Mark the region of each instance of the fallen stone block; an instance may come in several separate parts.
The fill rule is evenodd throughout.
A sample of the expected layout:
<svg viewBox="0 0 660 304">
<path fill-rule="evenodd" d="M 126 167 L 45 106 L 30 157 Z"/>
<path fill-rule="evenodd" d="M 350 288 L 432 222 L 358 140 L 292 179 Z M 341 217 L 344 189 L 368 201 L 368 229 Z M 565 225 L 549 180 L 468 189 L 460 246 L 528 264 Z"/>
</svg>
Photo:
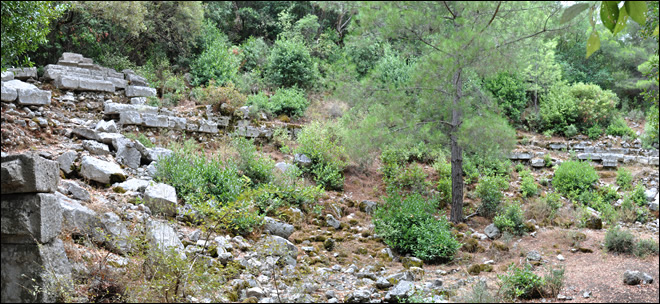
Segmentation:
<svg viewBox="0 0 660 304">
<path fill-rule="evenodd" d="M 122 164 L 134 169 L 138 168 L 140 166 L 142 155 L 138 148 L 139 142 L 134 141 L 127 138 L 124 137 L 113 140 L 112 144 L 116 150 L 115 158 L 118 163 Z"/>
<path fill-rule="evenodd" d="M 126 175 L 119 165 L 114 163 L 101 160 L 90 156 L 83 157 L 81 168 L 81 175 L 85 178 L 104 184 L 110 184 L 126 180 Z"/>
<path fill-rule="evenodd" d="M 161 252 L 165 252 L 170 248 L 174 248 L 178 253 L 185 257 L 184 247 L 177 234 L 171 226 L 166 223 L 161 222 L 153 220 L 147 224 L 147 232 L 146 234 L 148 242 L 152 247 L 152 250 L 157 250 Z"/>
<path fill-rule="evenodd" d="M 90 140 L 99 141 L 99 137 L 97 132 L 93 130 L 88 128 L 81 127 L 79 128 L 75 128 L 73 129 L 71 134 L 82 138 L 88 139 Z"/>
<path fill-rule="evenodd" d="M 113 141 L 114 141 L 121 138 L 125 138 L 123 134 L 117 133 L 113 133 L 99 132 L 98 134 L 97 132 L 98 140 L 98 141 L 108 145 L 112 145 Z"/>
<path fill-rule="evenodd" d="M 1 72 L 1 81 L 6 81 L 13 80 L 14 78 L 14 73 L 10 71 L 4 71 L 6 72 Z"/>
<path fill-rule="evenodd" d="M 93 232 L 93 238 L 95 242 L 100 243 L 110 251 L 119 254 L 124 255 L 132 249 L 129 240 L 129 232 L 126 226 L 116 214 L 112 212 L 106 212 L 100 216 L 100 227 L 102 228 L 102 232 L 95 229 Z"/>
<path fill-rule="evenodd" d="M 125 181 L 121 183 L 117 183 L 112 186 L 115 187 L 119 187 L 126 191 L 133 191 L 144 192 L 146 189 L 150 184 L 150 182 L 146 180 L 132 178 Z"/>
<path fill-rule="evenodd" d="M 3 80 L 1 87 L 1 100 L 7 102 L 12 102 L 16 100 L 18 96 L 17 90 L 14 88 L 7 86 L 4 85 L 4 81 Z"/>
<path fill-rule="evenodd" d="M 54 194 L 46 193 L 38 193 L 34 194 L 20 194 L 2 195 L 1 201 L 2 221 L 2 240 L 3 248 L 5 243 L 19 244 L 32 243 L 48 243 L 57 236 L 60 232 L 62 224 L 62 210 L 58 201 Z"/>
<path fill-rule="evenodd" d="M 127 97 L 145 97 L 156 96 L 156 90 L 152 88 L 144 86 L 140 86 L 128 85 L 126 88 L 125 93 Z"/>
<path fill-rule="evenodd" d="M 164 115 L 156 115 L 148 113 L 144 113 L 146 114 L 142 114 L 143 124 L 144 125 L 148 127 L 151 127 L 166 128 L 169 126 L 168 117 Z"/>
<path fill-rule="evenodd" d="M 96 125 L 94 129 L 94 130 L 98 132 L 113 133 L 117 133 L 118 129 L 116 123 L 112 120 L 107 121 L 103 120 L 100 120 Z"/>
<path fill-rule="evenodd" d="M 150 162 L 155 161 L 157 161 L 162 158 L 166 158 L 170 156 L 174 153 L 173 151 L 165 148 L 159 147 L 155 147 L 157 148 L 148 148 L 144 149 L 146 150 L 143 156 Z"/>
<path fill-rule="evenodd" d="M 92 140 L 84 140 L 82 144 L 83 148 L 88 151 L 89 151 L 91 155 L 109 155 L 111 154 L 108 146 L 105 144 Z"/>
<path fill-rule="evenodd" d="M 58 157 L 56 160 L 58 162 L 60 170 L 61 170 L 67 175 L 71 174 L 74 170 L 74 166 L 73 166 L 75 161 L 78 157 L 78 153 L 74 151 L 67 151 Z"/>
<path fill-rule="evenodd" d="M 80 204 L 79 200 L 73 200 L 61 194 L 57 193 L 56 195 L 59 203 L 62 209 L 63 221 L 62 223 L 63 229 L 79 235 L 87 235 L 91 236 L 95 227 L 100 227 L 100 220 L 98 214 L 94 211 Z"/>
<path fill-rule="evenodd" d="M 292 234 L 294 230 L 294 226 L 277 220 L 266 216 L 264 219 L 264 232 L 269 233 L 273 235 L 279 236 L 286 239 Z"/>
<path fill-rule="evenodd" d="M 35 86 L 31 84 L 23 82 L 19 80 L 11 80 L 9 81 L 2 82 L 2 85 L 16 90 L 18 103 L 21 105 L 45 105 L 50 104 L 51 92 L 49 91 L 39 89 Z"/>
<path fill-rule="evenodd" d="M 148 87 L 148 83 L 146 79 L 144 77 L 134 74 L 134 72 L 129 70 L 131 72 L 124 72 L 125 76 L 125 78 L 129 83 L 132 86 Z"/>
<path fill-rule="evenodd" d="M 145 189 L 144 197 L 145 204 L 153 211 L 151 212 L 166 214 L 164 215 L 172 217 L 176 216 L 177 208 L 177 203 L 176 192 L 175 188 L 169 185 L 161 183 L 150 185 Z"/>
<path fill-rule="evenodd" d="M 59 165 L 57 162 L 45 159 L 35 154 L 15 154 L 2 157 L 1 174 L 1 193 L 3 194 L 42 192 L 40 193 L 56 192 L 59 180 Z"/>
<path fill-rule="evenodd" d="M 105 80 L 90 79 L 80 78 L 79 90 L 92 91 L 110 92 L 111 93 L 115 91 L 115 87 L 113 83 L 109 81 Z"/>
</svg>

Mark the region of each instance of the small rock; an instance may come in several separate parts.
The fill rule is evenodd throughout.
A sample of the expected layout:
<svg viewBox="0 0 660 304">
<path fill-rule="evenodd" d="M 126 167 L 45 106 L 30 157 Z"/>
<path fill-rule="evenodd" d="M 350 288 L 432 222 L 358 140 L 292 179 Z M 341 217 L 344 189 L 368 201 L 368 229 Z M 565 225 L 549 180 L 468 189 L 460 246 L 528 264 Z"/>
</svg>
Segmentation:
<svg viewBox="0 0 660 304">
<path fill-rule="evenodd" d="M 534 250 L 528 252 L 527 257 L 528 260 L 533 261 L 540 261 L 541 259 L 541 254 L 538 252 Z"/>
<path fill-rule="evenodd" d="M 557 257 L 558 260 L 560 261 L 564 261 L 565 259 L 563 255 L 559 254 Z"/>
</svg>

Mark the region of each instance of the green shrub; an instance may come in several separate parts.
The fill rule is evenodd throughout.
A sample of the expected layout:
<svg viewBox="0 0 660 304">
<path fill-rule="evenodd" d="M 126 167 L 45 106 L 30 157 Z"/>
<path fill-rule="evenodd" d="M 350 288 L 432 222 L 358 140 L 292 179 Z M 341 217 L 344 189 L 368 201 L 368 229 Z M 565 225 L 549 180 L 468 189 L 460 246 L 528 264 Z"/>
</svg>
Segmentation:
<svg viewBox="0 0 660 304">
<path fill-rule="evenodd" d="M 652 239 L 642 239 L 644 240 L 639 240 L 635 245 L 633 252 L 634 252 L 635 256 L 642 258 L 646 257 L 648 255 L 658 255 L 659 253 L 659 246 L 658 242 Z"/>
<path fill-rule="evenodd" d="M 307 88 L 313 85 L 314 81 L 318 78 L 318 73 L 308 49 L 303 42 L 298 39 L 278 39 L 275 43 L 268 58 L 268 63 L 266 69 L 266 74 L 275 87 L 291 87 L 295 85 L 301 88 Z"/>
<path fill-rule="evenodd" d="M 636 205 L 640 207 L 644 207 L 647 203 L 647 198 L 645 194 L 645 188 L 640 182 L 630 194 L 630 198 Z"/>
<path fill-rule="evenodd" d="M 361 37 L 357 39 L 354 37 L 347 37 L 346 42 L 345 49 L 350 60 L 355 64 L 357 73 L 361 77 L 365 76 L 376 64 L 383 54 L 383 48 L 381 44 L 369 36 L 365 37 Z"/>
<path fill-rule="evenodd" d="M 596 124 L 594 125 L 588 129 L 587 128 L 587 133 L 588 137 L 592 140 L 597 140 L 603 133 L 603 131 L 600 125 Z"/>
<path fill-rule="evenodd" d="M 551 224 L 553 219 L 556 218 L 558 211 L 562 206 L 562 202 L 560 196 L 555 193 L 549 193 L 544 195 L 533 201 L 528 207 L 526 211 L 527 218 L 534 218 L 537 222 L 547 224 Z"/>
<path fill-rule="evenodd" d="M 505 178 L 498 176 L 484 176 L 479 182 L 476 188 L 477 197 L 481 198 L 481 203 L 479 213 L 485 217 L 492 217 L 494 216 L 503 197 L 502 191 L 508 188 L 508 183 Z"/>
<path fill-rule="evenodd" d="M 544 155 L 544 163 L 545 167 L 551 167 L 552 165 L 552 159 L 549 153 Z"/>
<path fill-rule="evenodd" d="M 403 86 L 410 78 L 410 76 L 414 68 L 414 64 L 409 60 L 407 60 L 395 50 L 388 46 L 384 47 L 384 54 L 378 61 L 374 67 L 370 75 L 371 79 L 375 80 L 381 87 L 387 87 L 392 85 L 396 88 Z"/>
<path fill-rule="evenodd" d="M 572 124 L 570 125 L 569 125 L 565 128 L 564 133 L 565 137 L 570 138 L 571 138 L 577 135 L 578 134 L 578 130 L 576 126 Z"/>
<path fill-rule="evenodd" d="M 562 289 L 564 285 L 564 278 L 565 270 L 564 266 L 560 266 L 555 269 L 553 266 L 548 266 L 547 270 L 547 274 L 544 278 L 544 287 L 548 290 L 547 294 L 552 297 L 556 297 Z"/>
<path fill-rule="evenodd" d="M 516 164 L 515 168 L 514 168 L 516 172 L 520 172 L 524 170 L 525 168 L 525 166 L 521 163 L 517 163 L 519 164 Z"/>
<path fill-rule="evenodd" d="M 629 254 L 633 252 L 634 244 L 634 237 L 629 231 L 621 229 L 617 226 L 608 230 L 605 237 L 605 247 L 607 251 L 611 252 L 620 253 L 624 253 Z"/>
<path fill-rule="evenodd" d="M 609 185 L 605 185 L 607 186 L 601 187 L 598 190 L 598 195 L 601 196 L 604 202 L 612 203 L 619 199 L 620 197 L 617 191 L 615 188 Z"/>
<path fill-rule="evenodd" d="M 305 172 L 310 173 L 314 176 L 315 180 L 327 189 L 341 190 L 343 187 L 343 170 L 346 165 L 345 158 L 345 150 L 339 143 L 336 135 L 336 131 L 330 127 L 322 127 L 319 123 L 314 122 L 303 127 L 297 137 L 298 146 L 295 150 L 295 153 L 306 155 L 311 161 L 311 166 L 304 168 L 300 168 Z M 321 173 L 329 173 L 331 170 L 335 172 L 328 175 L 329 177 L 315 175 Z"/>
<path fill-rule="evenodd" d="M 644 130 L 644 134 L 642 137 L 642 143 L 644 147 L 648 149 L 655 145 L 657 148 L 659 141 L 659 117 L 660 113 L 657 105 L 653 105 L 648 111 L 646 118 L 646 122 Z M 657 92 L 655 95 L 657 99 Z"/>
<path fill-rule="evenodd" d="M 638 222 L 645 223 L 647 220 L 649 215 L 648 214 L 647 208 L 638 207 L 632 199 L 630 194 L 624 197 L 624 198 L 619 210 L 619 219 L 624 222 L 632 223 L 637 221 Z"/>
<path fill-rule="evenodd" d="M 439 199 L 443 205 L 448 204 L 451 200 L 452 191 L 451 170 L 451 164 L 442 158 L 440 158 L 434 163 L 433 167 L 437 173 L 439 177 L 437 184 L 437 190 L 439 193 Z"/>
<path fill-rule="evenodd" d="M 518 235 L 522 235 L 525 231 L 524 220 L 524 216 L 520 204 L 516 203 L 511 203 L 504 207 L 493 220 L 493 222 L 498 229 L 504 231 L 514 234 Z"/>
<path fill-rule="evenodd" d="M 273 170 L 275 167 L 275 163 L 267 157 L 259 156 L 252 141 L 242 137 L 237 137 L 232 140 L 232 145 L 236 148 L 239 153 L 240 157 L 238 168 L 244 175 L 248 177 L 253 185 L 264 184 L 270 183 L 273 179 Z"/>
<path fill-rule="evenodd" d="M 374 213 L 373 219 L 376 233 L 384 237 L 385 243 L 401 254 L 411 254 L 427 262 L 439 261 L 444 262 L 452 260 L 460 244 L 451 234 L 448 222 L 442 216 L 439 221 L 432 215 L 435 211 L 434 203 L 426 200 L 419 194 L 413 194 L 404 199 L 397 195 L 386 197 L 385 204 L 377 209 Z"/>
<path fill-rule="evenodd" d="M 265 93 L 261 92 L 255 95 L 251 95 L 248 99 L 248 105 L 254 105 L 257 109 L 268 113 L 275 116 L 283 114 L 292 117 L 301 117 L 309 104 L 303 91 L 294 87 L 289 89 L 282 88 L 278 89 L 272 97 L 268 98 Z"/>
<path fill-rule="evenodd" d="M 594 199 L 588 204 L 594 209 L 601 213 L 602 220 L 610 224 L 615 224 L 618 219 L 618 214 L 615 209 L 613 205 L 602 196 L 597 194 Z"/>
<path fill-rule="evenodd" d="M 571 196 L 576 197 L 583 193 L 591 190 L 594 184 L 599 178 L 599 177 L 594 168 L 587 162 L 573 161 L 562 162 L 555 172 L 553 180 L 553 186 L 561 193 Z"/>
<path fill-rule="evenodd" d="M 521 191 L 524 197 L 530 197 L 536 195 L 538 191 L 538 188 L 531 173 L 531 171 L 527 170 L 523 171 L 522 171 L 520 175 L 522 179 L 521 184 Z"/>
<path fill-rule="evenodd" d="M 420 165 L 416 164 L 413 164 L 408 166 L 402 166 L 395 176 L 385 180 L 388 193 L 395 192 L 411 192 L 425 194 L 428 192 L 428 188 L 432 185 L 427 181 L 427 176 Z"/>
<path fill-rule="evenodd" d="M 570 94 L 568 86 L 564 83 L 558 83 L 551 87 L 549 91 L 541 100 L 539 107 L 539 114 L 541 118 L 543 130 L 552 130 L 555 132 L 562 132 L 569 125 L 577 122 L 578 116 L 578 107 L 577 100 Z"/>
<path fill-rule="evenodd" d="M 202 104 L 219 106 L 224 104 L 233 109 L 239 108 L 245 104 L 247 97 L 234 88 L 233 83 L 229 83 L 225 86 L 217 86 L 214 80 L 210 80 L 206 86 L 198 87 L 194 88 L 192 91 L 193 98 L 198 102 Z"/>
<path fill-rule="evenodd" d="M 199 56 L 192 63 L 190 69 L 190 73 L 192 77 L 191 83 L 193 86 L 206 85 L 210 80 L 214 80 L 217 84 L 223 86 L 231 82 L 235 82 L 238 74 L 238 71 L 242 58 L 241 54 L 236 47 L 232 47 L 225 36 L 218 36 L 218 38 L 212 41 Z"/>
<path fill-rule="evenodd" d="M 605 132 L 609 135 L 616 136 L 628 136 L 633 138 L 636 137 L 636 133 L 627 125 L 624 119 L 619 117 L 610 124 Z"/>
<path fill-rule="evenodd" d="M 270 51 L 268 46 L 262 37 L 255 38 L 251 36 L 241 46 L 243 51 L 244 59 L 241 70 L 246 71 L 251 71 L 255 69 L 263 70 L 267 63 L 267 59 Z"/>
<path fill-rule="evenodd" d="M 124 135 L 127 137 L 125 138 L 136 140 L 146 147 L 147 148 L 154 148 L 155 146 L 155 144 L 153 143 L 142 133 L 136 136 L 134 133 L 128 133 Z"/>
<path fill-rule="evenodd" d="M 619 168 L 617 171 L 616 183 L 622 191 L 627 191 L 632 189 L 632 176 L 629 170 L 628 170 L 624 168 Z"/>
<path fill-rule="evenodd" d="M 570 93 L 577 101 L 580 124 L 583 129 L 593 126 L 595 124 L 608 125 L 614 116 L 619 99 L 615 93 L 609 90 L 604 90 L 595 84 L 574 83 L 570 88 Z"/>
<path fill-rule="evenodd" d="M 528 299 L 541 297 L 542 293 L 542 289 L 545 283 L 544 279 L 532 272 L 532 266 L 528 264 L 520 268 L 512 264 L 509 268 L 507 274 L 502 275 L 498 275 L 498 277 L 501 281 L 501 291 L 503 294 L 511 299 L 516 299 L 520 298 L 524 299 Z"/>
<path fill-rule="evenodd" d="M 493 95 L 497 101 L 499 107 L 511 122 L 518 123 L 520 120 L 521 111 L 527 106 L 526 86 L 523 80 L 517 75 L 506 72 L 501 72 L 493 77 L 484 80 L 484 85 Z"/>
</svg>

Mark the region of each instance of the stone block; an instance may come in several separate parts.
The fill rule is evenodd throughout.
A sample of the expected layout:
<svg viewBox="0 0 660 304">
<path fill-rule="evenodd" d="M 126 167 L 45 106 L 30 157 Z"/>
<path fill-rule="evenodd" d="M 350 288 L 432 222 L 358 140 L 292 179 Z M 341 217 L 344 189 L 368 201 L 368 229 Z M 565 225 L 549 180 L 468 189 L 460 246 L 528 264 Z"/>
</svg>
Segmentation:
<svg viewBox="0 0 660 304">
<path fill-rule="evenodd" d="M 125 93 L 127 97 L 145 97 L 156 96 L 156 90 L 152 88 L 144 86 L 140 86 L 128 85 L 126 88 L 126 93 Z"/>
<path fill-rule="evenodd" d="M 146 148 L 143 156 L 150 162 L 154 161 L 158 161 L 159 159 L 164 158 L 171 156 L 174 152 L 171 150 L 165 148 L 159 147 L 155 147 L 157 148 Z"/>
<path fill-rule="evenodd" d="M 69 294 L 73 292 L 72 285 L 71 271 L 72 267 L 66 255 L 62 240 L 57 239 L 51 243 L 42 245 L 32 244 L 3 244 L 1 253 L 2 273 L 2 290 L 1 303 L 26 303 L 30 302 L 53 303 L 57 300 L 56 290 L 49 287 L 56 286 L 63 287 L 60 291 Z M 31 292 L 37 290 L 36 295 Z"/>
<path fill-rule="evenodd" d="M 176 192 L 175 188 L 169 185 L 161 183 L 148 186 L 145 190 L 144 199 L 145 204 L 155 213 L 161 213 L 172 217 L 176 216 L 177 210 L 177 203 Z"/>
<path fill-rule="evenodd" d="M 57 88 L 62 89 L 76 90 L 79 89 L 80 85 L 80 79 L 79 77 L 64 75 L 60 75 L 60 76 L 55 78 L 55 82 L 54 83 Z"/>
<path fill-rule="evenodd" d="M 173 248 L 183 256 L 185 257 L 184 247 L 177 234 L 171 226 L 166 223 L 161 222 L 153 220 L 147 224 L 147 231 L 146 235 L 149 243 L 154 250 L 159 250 L 163 252 L 169 248 Z"/>
<path fill-rule="evenodd" d="M 169 125 L 168 117 L 164 115 L 158 115 L 147 113 L 143 114 L 142 113 L 143 125 L 150 127 L 165 128 L 167 128 Z"/>
<path fill-rule="evenodd" d="M 660 165 L 660 158 L 658 157 L 649 157 L 648 160 L 649 165 L 653 165 L 658 166 Z"/>
<path fill-rule="evenodd" d="M 13 244 L 40 243 L 48 243 L 57 236 L 60 232 L 62 224 L 62 209 L 55 195 L 48 193 L 35 193 L 30 194 L 20 194 L 2 195 L 1 201 L 2 217 L 1 227 L 2 231 L 2 244 L 9 243 Z"/>
<path fill-rule="evenodd" d="M 125 78 L 129 83 L 132 86 L 136 86 L 147 87 L 148 85 L 146 78 L 140 76 L 133 73 L 125 73 Z"/>
<path fill-rule="evenodd" d="M 79 89 L 81 90 L 92 91 L 111 92 L 111 93 L 115 91 L 115 87 L 113 83 L 109 81 L 104 80 L 90 79 L 81 78 L 80 80 Z"/>
<path fill-rule="evenodd" d="M 18 96 L 18 93 L 16 89 L 8 86 L 5 86 L 3 80 L 1 87 L 1 100 L 7 102 L 12 102 L 16 100 Z"/>
<path fill-rule="evenodd" d="M 71 174 L 74 170 L 73 166 L 75 161 L 78 157 L 78 153 L 74 151 L 67 151 L 58 157 L 56 160 L 58 162 L 60 170 L 61 170 L 67 175 Z"/>
<path fill-rule="evenodd" d="M 186 127 L 187 119 L 182 117 L 178 117 L 170 116 L 168 118 L 169 124 L 169 128 L 172 128 L 178 130 L 184 130 Z"/>
<path fill-rule="evenodd" d="M 16 79 L 20 79 L 25 80 L 31 78 L 37 79 L 37 68 L 35 67 L 24 67 L 22 68 L 8 68 L 7 71 L 13 72 L 15 80 Z"/>
<path fill-rule="evenodd" d="M 79 201 L 70 199 L 63 195 L 58 193 L 56 195 L 62 211 L 63 219 L 62 228 L 75 234 L 92 235 L 94 228 L 100 226 L 100 222 L 98 214 L 94 211 L 85 206 L 81 205 Z"/>
<path fill-rule="evenodd" d="M 51 92 L 49 91 L 39 89 L 35 86 L 31 84 L 23 82 L 19 80 L 12 80 L 8 81 L 2 82 L 2 86 L 15 89 L 17 93 L 18 101 L 20 105 L 43 105 L 50 104 Z"/>
<path fill-rule="evenodd" d="M 99 140 L 99 136 L 97 132 L 91 129 L 82 127 L 83 128 L 75 128 L 73 129 L 71 134 L 82 138 L 98 141 Z"/>
<path fill-rule="evenodd" d="M 96 124 L 96 125 L 94 130 L 98 132 L 113 133 L 117 133 L 118 129 L 116 123 L 112 120 L 107 121 L 101 120 Z"/>
<path fill-rule="evenodd" d="M 84 140 L 82 144 L 82 145 L 85 150 L 89 151 L 91 155 L 109 155 L 111 154 L 109 148 L 106 144 L 100 143 L 96 141 L 92 140 Z"/>
<path fill-rule="evenodd" d="M 1 81 L 6 81 L 13 80 L 14 78 L 14 73 L 10 71 L 4 71 L 6 72 L 1 72 Z"/>
<path fill-rule="evenodd" d="M 146 97 L 134 97 L 130 99 L 130 104 L 135 105 L 144 105 L 146 102 Z"/>
<path fill-rule="evenodd" d="M 577 156 L 578 159 L 583 160 L 587 160 L 589 159 L 593 161 L 596 160 L 601 160 L 602 158 L 601 153 L 579 153 Z"/>
<path fill-rule="evenodd" d="M 57 162 L 45 159 L 35 154 L 15 154 L 2 157 L 1 172 L 1 194 L 28 193 L 34 193 L 38 192 L 42 193 L 55 192 L 59 181 L 59 165 Z"/>
<path fill-rule="evenodd" d="M 66 61 L 73 62 L 77 63 L 83 60 L 83 55 L 77 53 L 67 52 L 63 52 L 63 53 L 59 59 L 58 62 L 59 64 L 59 61 Z"/>
<path fill-rule="evenodd" d="M 220 126 L 225 127 L 229 126 L 230 121 L 230 117 L 226 116 L 222 116 L 217 118 L 216 119 L 217 125 Z"/>
<path fill-rule="evenodd" d="M 127 81 L 121 78 L 109 77 L 105 77 L 105 81 L 107 81 L 113 84 L 115 89 L 125 89 L 127 85 Z"/>
<path fill-rule="evenodd" d="M 206 120 L 201 120 L 200 123 L 199 132 L 210 133 L 218 133 L 218 131 L 217 124 L 213 122 Z"/>
<path fill-rule="evenodd" d="M 144 122 L 139 112 L 133 111 L 125 111 L 120 113 L 120 116 L 119 123 L 123 125 L 140 125 Z"/>
<path fill-rule="evenodd" d="M 81 175 L 85 178 L 96 181 L 103 184 L 109 184 L 119 182 L 126 180 L 126 175 L 119 165 L 115 163 L 105 161 L 89 156 L 83 157 L 81 168 Z"/>
</svg>

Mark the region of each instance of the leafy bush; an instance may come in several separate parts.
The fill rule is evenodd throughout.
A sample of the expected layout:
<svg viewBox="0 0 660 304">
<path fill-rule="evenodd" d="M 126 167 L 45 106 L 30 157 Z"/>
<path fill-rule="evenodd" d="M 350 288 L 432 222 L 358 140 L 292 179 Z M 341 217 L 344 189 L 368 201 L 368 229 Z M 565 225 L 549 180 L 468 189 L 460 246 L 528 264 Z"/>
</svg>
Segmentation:
<svg viewBox="0 0 660 304">
<path fill-rule="evenodd" d="M 225 85 L 231 82 L 235 82 L 238 74 L 238 70 L 242 59 L 237 47 L 231 47 L 225 37 L 214 41 L 200 55 L 191 65 L 190 73 L 192 77 L 191 85 L 196 86 L 207 84 L 210 80 L 214 80 L 220 85 Z"/>
<path fill-rule="evenodd" d="M 392 85 L 397 88 L 402 86 L 409 80 L 414 67 L 410 60 L 408 60 L 402 56 L 388 45 L 384 49 L 384 54 L 378 61 L 371 72 L 370 77 L 378 83 L 382 87 L 386 87 Z"/>
<path fill-rule="evenodd" d="M 611 203 L 615 201 L 620 197 L 616 189 L 610 185 L 605 185 L 607 186 L 600 187 L 598 190 L 598 195 L 602 197 L 603 201 L 606 202 Z"/>
<path fill-rule="evenodd" d="M 298 39 L 278 39 L 275 43 L 268 58 L 268 63 L 266 69 L 266 75 L 275 86 L 291 87 L 295 85 L 301 88 L 309 88 L 318 77 L 317 69 L 313 62 L 308 49 L 303 42 Z"/>
<path fill-rule="evenodd" d="M 648 255 L 658 255 L 659 251 L 659 246 L 658 242 L 652 239 L 642 239 L 644 240 L 640 240 L 635 244 L 635 248 L 633 249 L 633 253 L 638 257 L 643 258 L 647 256 Z"/>
<path fill-rule="evenodd" d="M 460 244 L 451 234 L 448 222 L 443 218 L 438 220 L 432 215 L 435 211 L 434 203 L 426 200 L 420 194 L 413 194 L 404 199 L 397 195 L 387 197 L 384 205 L 378 208 L 374 213 L 373 219 L 376 233 L 383 236 L 385 243 L 400 253 L 405 254 L 409 253 L 425 261 L 439 261 L 443 262 L 452 260 Z"/>
<path fill-rule="evenodd" d="M 599 177 L 594 168 L 587 162 L 573 161 L 562 162 L 555 172 L 553 180 L 553 186 L 560 192 L 566 195 L 576 197 L 583 193 L 591 190 L 594 184 L 599 178 Z"/>
<path fill-rule="evenodd" d="M 600 125 L 596 124 L 588 129 L 587 130 L 587 136 L 592 140 L 597 140 L 603 133 L 603 131 Z"/>
<path fill-rule="evenodd" d="M 544 286 L 548 291 L 548 295 L 552 297 L 556 297 L 563 287 L 564 285 L 564 278 L 565 270 L 564 266 L 559 266 L 556 270 L 553 266 L 548 266 L 547 270 L 548 272 L 546 276 L 544 276 Z"/>
<path fill-rule="evenodd" d="M 514 168 L 516 172 L 520 172 L 524 170 L 525 168 L 525 167 L 522 163 L 518 163 Z"/>
<path fill-rule="evenodd" d="M 608 230 L 605 237 L 605 247 L 607 251 L 611 252 L 620 253 L 624 253 L 629 254 L 633 252 L 634 244 L 634 237 L 629 231 L 620 229 L 621 228 L 617 226 Z"/>
<path fill-rule="evenodd" d="M 437 190 L 439 193 L 439 198 L 442 204 L 448 204 L 451 200 L 452 193 L 451 168 L 451 164 L 442 158 L 440 158 L 434 163 L 433 167 L 437 173 L 439 177 L 437 184 Z"/>
<path fill-rule="evenodd" d="M 609 90 L 604 90 L 595 84 L 574 83 L 570 88 L 570 93 L 577 101 L 579 115 L 580 121 L 580 125 L 585 129 L 594 125 L 594 124 L 607 125 L 609 124 L 615 113 L 619 100 L 616 94 Z"/>
<path fill-rule="evenodd" d="M 356 70 L 359 76 L 362 77 L 366 75 L 376 64 L 383 54 L 383 47 L 379 42 L 373 41 L 371 37 L 367 36 L 368 37 L 360 37 L 359 39 L 355 39 L 355 37 L 349 37 L 344 48 L 346 51 L 349 58 L 356 66 Z"/>
<path fill-rule="evenodd" d="M 479 208 L 479 213 L 485 217 L 490 217 L 494 216 L 503 197 L 502 191 L 508 188 L 508 183 L 505 178 L 498 176 L 484 176 L 479 182 L 476 188 L 476 194 L 481 200 L 481 204 Z"/>
<path fill-rule="evenodd" d="M 283 114 L 292 117 L 299 117 L 303 115 L 309 103 L 305 96 L 304 91 L 294 87 L 292 88 L 279 88 L 270 99 L 262 92 L 259 93 L 248 98 L 248 105 L 254 105 L 260 110 L 264 111 L 273 115 L 279 115 Z"/>
<path fill-rule="evenodd" d="M 571 138 L 577 135 L 578 134 L 578 130 L 576 126 L 572 124 L 566 127 L 564 131 L 564 135 L 568 138 Z"/>
<path fill-rule="evenodd" d="M 645 148 L 649 148 L 655 145 L 657 148 L 659 141 L 659 117 L 660 113 L 657 105 L 653 105 L 649 110 L 646 117 L 646 122 L 644 131 L 644 135 L 642 137 L 642 143 Z M 656 92 L 656 99 L 658 94 Z"/>
<path fill-rule="evenodd" d="M 501 291 L 506 296 L 512 299 L 516 299 L 520 298 L 524 299 L 528 299 L 541 297 L 542 293 L 542 289 L 545 283 L 544 279 L 532 272 L 532 266 L 528 264 L 520 268 L 512 264 L 509 268 L 507 274 L 502 275 L 498 275 L 498 277 L 501 281 Z"/>
<path fill-rule="evenodd" d="M 498 229 L 502 231 L 506 231 L 510 233 L 518 235 L 522 235 L 525 231 L 524 220 L 524 216 L 520 204 L 516 203 L 511 203 L 504 207 L 493 220 L 493 222 Z"/>
<path fill-rule="evenodd" d="M 640 182 L 630 194 L 630 198 L 636 205 L 640 207 L 644 207 L 647 203 L 647 198 L 645 194 L 645 188 Z"/>
<path fill-rule="evenodd" d="M 623 136 L 625 135 L 633 138 L 636 137 L 636 133 L 627 125 L 624 119 L 619 117 L 610 124 L 605 132 L 609 135 L 616 136 Z"/>
<path fill-rule="evenodd" d="M 262 37 L 255 38 L 251 36 L 242 44 L 242 48 L 244 60 L 240 70 L 247 71 L 251 71 L 255 69 L 262 70 L 266 67 L 269 50 L 268 46 Z"/>
<path fill-rule="evenodd" d="M 619 168 L 617 171 L 616 183 L 622 191 L 627 191 L 632 189 L 632 176 L 629 170 L 628 170 L 624 168 Z"/>
<path fill-rule="evenodd" d="M 238 168 L 244 175 L 248 177 L 253 185 L 264 184 L 270 183 L 273 179 L 273 170 L 275 167 L 274 161 L 273 161 L 267 157 L 259 156 L 252 141 L 242 137 L 237 137 L 232 140 L 232 143 L 239 153 L 240 157 Z"/>
<path fill-rule="evenodd" d="M 305 172 L 310 173 L 314 176 L 315 180 L 327 189 L 335 189 L 339 190 L 343 188 L 343 170 L 346 165 L 345 158 L 345 149 L 339 144 L 335 131 L 330 127 L 323 127 L 318 123 L 314 122 L 305 126 L 299 133 L 297 138 L 298 146 L 295 150 L 295 153 L 306 155 L 311 161 L 311 166 L 301 169 Z M 329 176 L 320 176 L 316 174 L 327 174 Z M 334 174 L 329 174 L 332 170 Z"/>
<path fill-rule="evenodd" d="M 512 122 L 517 123 L 520 121 L 521 110 L 525 108 L 527 104 L 526 87 L 524 81 L 517 75 L 506 72 L 501 72 L 491 78 L 484 80 L 485 88 L 489 90 L 496 99 L 499 107 L 503 112 Z"/>
<path fill-rule="evenodd" d="M 531 171 L 527 170 L 523 171 L 522 171 L 520 175 L 522 179 L 521 186 L 521 191 L 524 197 L 530 197 L 536 195 L 538 191 L 538 188 L 531 173 Z"/>
<path fill-rule="evenodd" d="M 569 125 L 577 122 L 578 116 L 578 105 L 576 99 L 570 94 L 568 86 L 564 83 L 558 83 L 551 87 L 549 91 L 541 100 L 539 107 L 539 114 L 541 118 L 543 130 L 552 130 L 555 132 L 562 132 Z"/>
<path fill-rule="evenodd" d="M 613 205 L 602 196 L 597 194 L 595 197 L 589 204 L 592 208 L 600 212 L 602 220 L 610 224 L 615 224 L 618 219 L 618 214 L 615 209 Z"/>
<path fill-rule="evenodd" d="M 561 199 L 559 195 L 555 193 L 549 193 L 542 196 L 532 202 L 527 209 L 526 212 L 527 217 L 535 219 L 537 222 L 541 223 L 550 224 L 551 222 L 556 216 L 559 209 L 562 205 Z"/>
<path fill-rule="evenodd" d="M 626 222 L 632 223 L 637 221 L 638 222 L 645 223 L 647 220 L 649 215 L 648 214 L 647 208 L 638 207 L 636 203 L 632 199 L 632 195 L 628 195 L 624 197 L 624 198 L 619 210 L 619 217 L 621 221 Z"/>
</svg>

